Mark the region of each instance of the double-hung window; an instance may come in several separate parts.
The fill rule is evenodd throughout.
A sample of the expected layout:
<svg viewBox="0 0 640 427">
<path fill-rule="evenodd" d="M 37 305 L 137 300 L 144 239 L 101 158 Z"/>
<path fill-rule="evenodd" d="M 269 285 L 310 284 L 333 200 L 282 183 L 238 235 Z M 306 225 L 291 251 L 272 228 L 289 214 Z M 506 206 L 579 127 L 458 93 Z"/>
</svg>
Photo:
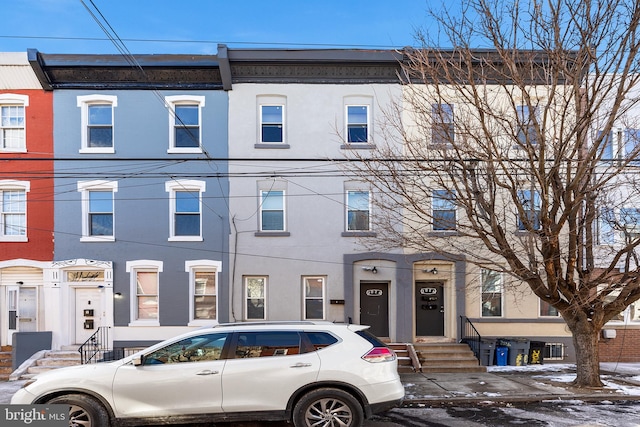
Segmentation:
<svg viewBox="0 0 640 427">
<path fill-rule="evenodd" d="M 521 208 L 524 213 L 524 216 L 518 216 L 518 229 L 522 231 L 534 231 L 540 229 L 541 201 L 540 194 L 534 190 L 518 190 L 518 198 Z"/>
<path fill-rule="evenodd" d="M 539 312 L 539 316 L 542 317 L 558 317 L 559 313 L 557 309 L 548 303 L 544 301 L 540 300 Z"/>
<path fill-rule="evenodd" d="M 368 231 L 371 229 L 370 224 L 370 213 L 371 209 L 370 196 L 370 191 L 354 190 L 349 190 L 346 195 L 347 199 L 346 203 L 347 209 L 346 216 L 347 231 Z"/>
<path fill-rule="evenodd" d="M 266 320 L 266 297 L 267 277 L 261 276 L 248 276 L 244 278 L 245 298 L 245 316 L 246 320 Z"/>
<path fill-rule="evenodd" d="M 451 231 L 456 229 L 456 217 L 455 194 L 452 190 L 434 190 L 432 194 L 432 206 L 433 228 L 434 231 Z"/>
<path fill-rule="evenodd" d="M 517 137 L 519 146 L 524 147 L 532 145 L 536 146 L 539 142 L 539 136 L 536 130 L 536 123 L 539 122 L 538 117 L 539 111 L 538 107 L 536 107 L 525 105 L 516 106 L 517 112 Z"/>
<path fill-rule="evenodd" d="M 217 319 L 217 276 L 221 269 L 221 262 L 213 260 L 196 260 L 185 262 L 185 266 L 190 278 L 190 297 L 191 295 L 190 310 L 191 315 L 189 325 L 194 325 L 207 324 L 211 321 Z"/>
<path fill-rule="evenodd" d="M 117 97 L 106 95 L 88 95 L 77 97 L 77 106 L 81 108 L 81 126 L 82 128 L 80 153 L 114 153 L 114 110 L 117 105 Z"/>
<path fill-rule="evenodd" d="M 98 180 L 94 181 L 88 181 L 78 182 L 78 190 L 81 194 L 82 206 L 82 242 L 98 242 L 111 241 L 115 240 L 114 225 L 114 193 L 117 192 L 118 186 L 117 181 L 109 181 Z"/>
<path fill-rule="evenodd" d="M 170 194 L 170 241 L 200 241 L 203 239 L 202 234 L 202 193 L 206 190 L 206 185 L 205 181 L 185 180 L 168 181 L 165 186 L 166 191 Z"/>
<path fill-rule="evenodd" d="M 346 105 L 347 127 L 347 143 L 369 143 L 369 105 Z"/>
<path fill-rule="evenodd" d="M 138 325 L 159 326 L 159 276 L 163 269 L 163 262 L 151 260 L 126 261 L 126 272 L 130 273 L 131 283 L 131 321 L 130 325 Z"/>
<path fill-rule="evenodd" d="M 284 105 L 261 105 L 260 108 L 261 134 L 260 143 L 284 143 Z"/>
<path fill-rule="evenodd" d="M 9 94 L 0 94 L 0 151 L 21 152 L 26 152 L 26 120 L 25 109 L 29 104 L 29 99 L 27 95 Z"/>
<path fill-rule="evenodd" d="M 640 237 L 640 208 L 634 207 L 625 207 L 620 209 L 620 222 L 621 228 L 624 233 L 624 241 L 629 242 L 634 240 Z"/>
<path fill-rule="evenodd" d="M 0 242 L 23 242 L 27 241 L 27 205 L 26 196 L 30 189 L 30 183 L 27 181 L 5 180 L 0 180 Z"/>
<path fill-rule="evenodd" d="M 260 190 L 260 231 L 285 231 L 285 192 L 282 190 Z"/>
<path fill-rule="evenodd" d="M 482 304 L 481 313 L 483 317 L 502 317 L 503 288 L 503 281 L 502 274 L 496 271 L 485 269 L 481 269 L 481 282 Z"/>
<path fill-rule="evenodd" d="M 322 320 L 325 318 L 324 305 L 325 283 L 325 278 L 316 276 L 312 277 L 303 277 L 304 307 L 304 320 Z"/>
<path fill-rule="evenodd" d="M 455 136 L 453 105 L 449 104 L 432 104 L 432 144 L 436 146 L 445 146 L 453 144 Z"/>
<path fill-rule="evenodd" d="M 167 96 L 165 99 L 170 111 L 169 118 L 170 127 L 169 144 L 169 153 L 202 153 L 202 109 L 205 105 L 205 96 Z"/>
</svg>

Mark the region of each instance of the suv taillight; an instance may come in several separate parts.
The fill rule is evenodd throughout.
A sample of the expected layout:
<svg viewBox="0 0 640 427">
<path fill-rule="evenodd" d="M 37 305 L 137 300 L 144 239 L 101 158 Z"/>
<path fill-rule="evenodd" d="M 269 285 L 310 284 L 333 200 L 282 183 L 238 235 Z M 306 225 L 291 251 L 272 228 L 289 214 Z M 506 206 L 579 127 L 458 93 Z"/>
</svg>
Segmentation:
<svg viewBox="0 0 640 427">
<path fill-rule="evenodd" d="M 396 359 L 396 355 L 394 351 L 386 347 L 374 347 L 364 355 L 361 357 L 366 361 L 373 363 L 384 362 L 392 361 Z"/>
</svg>

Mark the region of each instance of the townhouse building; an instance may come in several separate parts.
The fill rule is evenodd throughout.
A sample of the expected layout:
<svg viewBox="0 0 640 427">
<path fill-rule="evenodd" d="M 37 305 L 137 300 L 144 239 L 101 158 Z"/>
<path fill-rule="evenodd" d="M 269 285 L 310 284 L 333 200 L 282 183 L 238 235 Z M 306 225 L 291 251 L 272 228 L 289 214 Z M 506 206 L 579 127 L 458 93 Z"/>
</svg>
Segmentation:
<svg viewBox="0 0 640 427">
<path fill-rule="evenodd" d="M 227 278 L 228 232 L 227 124 L 228 100 L 217 56 L 146 55 L 131 57 L 116 55 L 52 55 L 30 50 L 30 62 L 53 101 L 54 116 L 55 240 L 51 291 L 43 301 L 51 315 L 46 327 L 53 332 L 54 347 L 82 344 L 101 328 L 109 332 L 105 346 L 110 348 L 143 346 L 169 337 L 188 328 L 214 323 L 227 317 Z"/>
<path fill-rule="evenodd" d="M 233 86 L 229 94 L 230 213 L 231 321 L 287 320 L 322 320 L 370 324 L 375 334 L 395 340 L 399 338 L 396 321 L 398 312 L 404 310 L 395 285 L 390 282 L 391 270 L 380 263 L 377 255 L 368 252 L 364 239 L 376 236 L 371 217 L 376 214 L 371 185 L 346 171 L 343 162 L 367 156 L 385 136 L 381 126 L 385 112 L 400 100 L 402 88 L 398 76 L 401 55 L 392 51 L 335 50 L 272 50 L 228 49 Z"/>
<path fill-rule="evenodd" d="M 44 329 L 44 306 L 42 301 L 50 271 L 50 264 L 53 259 L 54 244 L 53 191 L 53 131 L 52 94 L 43 89 L 28 61 L 26 53 L 13 53 L 0 53 L 0 345 L 11 345 L 14 332 L 32 332 Z"/>
<path fill-rule="evenodd" d="M 473 267 L 463 254 L 380 248 L 375 218 L 380 215 L 375 199 L 386 196 L 345 165 L 363 160 L 386 144 L 401 140 L 401 129 L 388 126 L 388 114 L 406 108 L 406 82 L 401 79 L 402 52 L 383 50 L 349 50 L 229 49 L 220 44 L 217 55 L 60 55 L 28 51 L 34 88 L 2 88 L 0 107 L 22 105 L 30 112 L 36 103 L 48 104 L 41 120 L 25 113 L 27 150 L 0 149 L 0 159 L 11 159 L 12 169 L 2 169 L 1 185 L 10 184 L 9 206 L 20 206 L 20 194 L 26 194 L 26 227 L 28 242 L 3 241 L 0 247 L 0 279 L 3 319 L 10 315 L 10 296 L 24 295 L 23 311 L 28 314 L 30 297 L 38 315 L 32 330 L 53 331 L 53 348 L 84 342 L 101 328 L 109 330 L 108 348 L 145 346 L 190 328 L 222 322 L 316 320 L 370 324 L 375 334 L 394 342 L 458 342 L 463 317 L 471 320 L 484 336 L 525 338 L 546 343 L 548 360 L 570 361 L 574 358 L 570 333 L 556 310 L 538 300 L 527 287 L 508 286 L 509 276 Z M 433 218 L 462 219 L 442 193 L 432 193 Z M 463 101 L 452 94 L 446 106 L 454 132 Z M 30 170 L 21 158 L 33 155 L 28 140 L 42 131 L 32 150 L 43 158 Z M 431 237 L 437 239 L 463 238 L 432 224 Z M 2 343 L 10 343 L 10 326 L 24 323 L 0 322 Z M 49 185 L 49 196 L 34 197 L 34 189 Z M 29 207 L 37 200 L 45 200 L 32 214 Z M 404 114 L 402 124 L 410 124 L 410 117 Z"/>
</svg>

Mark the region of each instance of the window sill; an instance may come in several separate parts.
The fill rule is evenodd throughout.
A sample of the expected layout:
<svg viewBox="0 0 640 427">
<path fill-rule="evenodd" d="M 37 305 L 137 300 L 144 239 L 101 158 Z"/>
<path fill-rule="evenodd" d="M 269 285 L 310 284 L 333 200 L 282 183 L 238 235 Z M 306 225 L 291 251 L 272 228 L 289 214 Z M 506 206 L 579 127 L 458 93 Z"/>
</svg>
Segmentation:
<svg viewBox="0 0 640 427">
<path fill-rule="evenodd" d="M 289 237 L 291 233 L 286 231 L 258 231 L 254 233 L 254 236 L 259 237 Z"/>
<path fill-rule="evenodd" d="M 174 236 L 168 238 L 168 241 L 173 242 L 183 242 L 187 241 L 194 242 L 198 242 L 203 241 L 203 240 L 202 236 Z"/>
<path fill-rule="evenodd" d="M 169 148 L 167 151 L 168 154 L 200 154 L 203 152 L 201 148 L 197 147 L 190 148 L 184 147 L 186 148 Z"/>
<path fill-rule="evenodd" d="M 279 143 L 259 143 L 254 145 L 254 148 L 259 149 L 290 149 L 290 145 L 289 144 Z"/>
<path fill-rule="evenodd" d="M 350 150 L 352 149 L 356 150 L 360 149 L 371 150 L 376 148 L 374 144 L 366 143 L 348 143 L 340 146 L 341 149 Z"/>
<path fill-rule="evenodd" d="M 81 237 L 80 242 L 114 242 L 116 237 L 112 236 L 100 236 L 102 237 L 94 236 L 84 236 L 86 237 Z"/>
<path fill-rule="evenodd" d="M 28 238 L 25 236 L 1 236 L 0 238 L 0 242 L 28 242 Z"/>
<path fill-rule="evenodd" d="M 160 325 L 159 321 L 143 320 L 134 320 L 127 325 L 130 327 L 159 327 Z"/>
<path fill-rule="evenodd" d="M 81 148 L 79 151 L 80 154 L 114 154 L 116 150 L 112 147 L 105 147 L 103 148 Z"/>
<path fill-rule="evenodd" d="M 9 148 L 0 148 L 0 153 L 26 153 L 28 149 L 24 148 L 15 148 L 13 149 Z"/>
<path fill-rule="evenodd" d="M 458 235 L 458 231 L 456 230 L 435 230 L 427 233 L 428 236 L 437 237 L 445 237 L 454 236 Z"/>
<path fill-rule="evenodd" d="M 219 324 L 218 320 L 216 319 L 200 319 L 196 320 L 192 320 L 188 322 L 187 326 L 192 327 L 213 326 L 215 326 Z"/>
<path fill-rule="evenodd" d="M 345 231 L 347 232 L 342 232 L 341 235 L 343 237 L 376 237 L 377 233 L 370 231 Z"/>
</svg>

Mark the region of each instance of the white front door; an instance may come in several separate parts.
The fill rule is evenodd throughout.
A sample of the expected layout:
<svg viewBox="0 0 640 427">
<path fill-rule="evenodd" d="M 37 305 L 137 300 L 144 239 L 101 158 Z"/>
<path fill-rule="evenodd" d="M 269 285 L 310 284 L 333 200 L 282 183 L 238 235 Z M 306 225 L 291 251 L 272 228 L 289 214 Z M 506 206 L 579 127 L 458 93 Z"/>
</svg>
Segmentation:
<svg viewBox="0 0 640 427">
<path fill-rule="evenodd" d="M 33 287 L 28 287 L 8 286 L 7 291 L 8 325 L 9 325 L 8 334 L 8 342 L 12 342 L 12 335 L 16 332 L 34 332 L 38 330 L 37 325 L 37 288 Z"/>
<path fill-rule="evenodd" d="M 102 298 L 103 293 L 99 289 L 93 288 L 75 288 L 75 311 L 73 315 L 75 319 L 75 344 L 83 344 L 97 331 L 99 326 L 101 326 Z"/>
</svg>

